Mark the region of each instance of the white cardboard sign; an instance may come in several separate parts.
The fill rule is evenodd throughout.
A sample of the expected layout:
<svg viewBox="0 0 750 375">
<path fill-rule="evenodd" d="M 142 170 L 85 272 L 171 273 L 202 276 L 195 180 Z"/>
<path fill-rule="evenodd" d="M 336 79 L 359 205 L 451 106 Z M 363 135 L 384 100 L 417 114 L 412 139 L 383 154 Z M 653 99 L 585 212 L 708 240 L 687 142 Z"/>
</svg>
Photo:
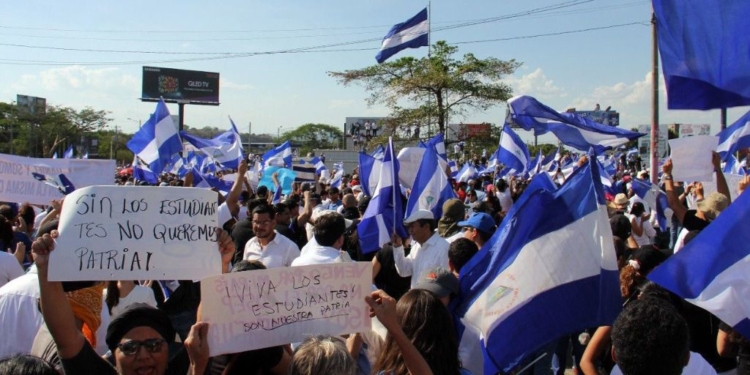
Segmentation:
<svg viewBox="0 0 750 375">
<path fill-rule="evenodd" d="M 178 187 L 104 186 L 91 186 L 73 192 L 66 197 L 61 215 L 56 250 L 51 254 L 49 276 L 54 281 L 110 280 L 196 280 L 221 273 L 221 257 L 216 243 L 217 239 L 218 206 L 216 193 L 203 189 Z"/>
<path fill-rule="evenodd" d="M 712 153 L 718 145 L 718 138 L 714 136 L 707 136 L 703 135 L 669 140 L 669 144 L 671 149 L 671 158 L 675 164 L 672 173 L 675 180 L 680 181 L 711 181 L 714 173 L 714 167 L 712 161 Z"/>
<path fill-rule="evenodd" d="M 323 334 L 337 335 L 347 333 L 362 332 L 370 329 L 369 308 L 363 298 L 371 292 L 372 266 L 369 262 L 346 262 L 341 263 L 279 268 L 225 274 L 202 280 L 201 285 L 202 305 L 201 320 L 209 323 L 208 339 L 211 356 L 257 349 L 303 341 L 306 337 Z"/>
</svg>

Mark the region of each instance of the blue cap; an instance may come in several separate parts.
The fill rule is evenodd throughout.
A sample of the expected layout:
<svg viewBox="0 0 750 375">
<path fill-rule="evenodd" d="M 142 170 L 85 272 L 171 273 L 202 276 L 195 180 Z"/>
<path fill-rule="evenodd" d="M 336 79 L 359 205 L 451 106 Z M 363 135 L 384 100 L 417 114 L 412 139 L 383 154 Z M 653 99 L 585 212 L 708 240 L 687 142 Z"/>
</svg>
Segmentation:
<svg viewBox="0 0 750 375">
<path fill-rule="evenodd" d="M 465 221 L 461 221 L 456 224 L 460 227 L 469 227 L 474 228 L 478 230 L 487 234 L 493 234 L 496 228 L 495 223 L 491 216 L 489 214 L 482 212 L 474 213 L 469 219 Z"/>
</svg>

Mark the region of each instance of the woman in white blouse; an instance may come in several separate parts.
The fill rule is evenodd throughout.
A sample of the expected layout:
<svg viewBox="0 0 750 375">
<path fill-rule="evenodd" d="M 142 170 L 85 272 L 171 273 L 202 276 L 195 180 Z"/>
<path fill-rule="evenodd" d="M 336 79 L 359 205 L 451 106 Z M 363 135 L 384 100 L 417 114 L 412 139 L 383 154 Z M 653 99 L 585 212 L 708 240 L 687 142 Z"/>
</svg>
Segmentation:
<svg viewBox="0 0 750 375">
<path fill-rule="evenodd" d="M 150 287 L 137 284 L 136 282 L 128 280 L 122 280 L 118 281 L 109 281 L 107 287 L 104 291 L 105 301 L 109 310 L 112 320 L 129 305 L 135 303 L 144 303 L 154 307 L 157 306 L 153 291 Z"/>
<path fill-rule="evenodd" d="M 652 238 L 656 236 L 656 231 L 648 220 L 649 219 L 647 215 L 645 215 L 645 208 L 642 202 L 635 202 L 632 206 L 630 213 L 626 215 L 630 220 L 632 228 L 631 235 L 639 247 L 642 246 L 652 244 Z"/>
</svg>

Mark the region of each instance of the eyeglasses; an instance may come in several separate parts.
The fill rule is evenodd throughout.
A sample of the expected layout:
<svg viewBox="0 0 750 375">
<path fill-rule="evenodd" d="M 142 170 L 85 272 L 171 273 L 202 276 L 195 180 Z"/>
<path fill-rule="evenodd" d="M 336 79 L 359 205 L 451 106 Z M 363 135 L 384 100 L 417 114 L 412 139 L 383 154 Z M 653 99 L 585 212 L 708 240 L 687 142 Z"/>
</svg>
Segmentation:
<svg viewBox="0 0 750 375">
<path fill-rule="evenodd" d="M 117 346 L 126 356 L 130 356 L 134 355 L 139 352 L 141 347 L 145 348 L 147 352 L 152 353 L 156 353 L 160 352 L 164 343 L 167 341 L 163 339 L 149 339 L 142 341 L 132 340 L 122 343 L 118 344 Z"/>
<path fill-rule="evenodd" d="M 263 221 L 252 221 L 252 224 L 260 227 L 265 226 L 271 223 L 271 221 L 270 220 L 267 220 Z"/>
</svg>

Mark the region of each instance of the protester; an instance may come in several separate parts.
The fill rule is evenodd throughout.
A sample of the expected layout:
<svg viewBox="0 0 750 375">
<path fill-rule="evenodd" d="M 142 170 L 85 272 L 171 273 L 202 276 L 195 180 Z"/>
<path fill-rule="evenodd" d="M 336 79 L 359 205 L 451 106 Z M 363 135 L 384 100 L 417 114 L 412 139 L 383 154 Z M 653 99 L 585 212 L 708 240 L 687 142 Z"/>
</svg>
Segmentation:
<svg viewBox="0 0 750 375">
<path fill-rule="evenodd" d="M 464 229 L 464 238 L 471 240 L 475 243 L 477 247 L 481 249 L 487 241 L 491 238 L 494 233 L 496 228 L 494 219 L 488 214 L 481 211 L 470 216 L 468 220 L 459 222 L 458 226 Z"/>
<path fill-rule="evenodd" d="M 466 209 L 464 204 L 461 200 L 454 198 L 444 201 L 442 208 L 442 216 L 438 222 L 438 234 L 449 243 L 451 243 L 457 239 L 464 237 L 460 227 L 458 226 L 458 222 L 464 220 L 466 212 L 465 211 Z"/>
<path fill-rule="evenodd" d="M 248 260 L 258 260 L 268 268 L 286 267 L 291 266 L 293 261 L 299 256 L 300 252 L 296 244 L 291 240 L 275 231 L 274 210 L 269 206 L 265 204 L 261 204 L 253 209 L 252 214 L 253 231 L 255 232 L 255 236 L 246 243 L 243 259 Z"/>
<path fill-rule="evenodd" d="M 140 303 L 148 305 L 155 308 L 157 304 L 155 299 L 153 290 L 149 287 L 137 284 L 136 282 L 128 280 L 121 280 L 117 281 L 108 281 L 107 287 L 104 291 L 104 296 L 108 311 L 112 320 L 131 304 Z"/>
<path fill-rule="evenodd" d="M 448 267 L 448 250 L 449 244 L 435 232 L 436 226 L 433 213 L 427 210 L 417 210 L 403 221 L 414 242 L 407 257 L 404 252 L 403 241 L 395 232 L 392 238 L 393 252 L 395 265 L 399 275 L 403 277 L 412 276 L 411 287 L 413 288 L 426 271 L 436 267 Z"/>
<path fill-rule="evenodd" d="M 288 375 L 307 375 L 328 374 L 357 375 L 357 370 L 356 363 L 349 353 L 345 343 L 341 339 L 331 336 L 315 336 L 307 339 L 295 350 L 289 370 Z"/>
</svg>

